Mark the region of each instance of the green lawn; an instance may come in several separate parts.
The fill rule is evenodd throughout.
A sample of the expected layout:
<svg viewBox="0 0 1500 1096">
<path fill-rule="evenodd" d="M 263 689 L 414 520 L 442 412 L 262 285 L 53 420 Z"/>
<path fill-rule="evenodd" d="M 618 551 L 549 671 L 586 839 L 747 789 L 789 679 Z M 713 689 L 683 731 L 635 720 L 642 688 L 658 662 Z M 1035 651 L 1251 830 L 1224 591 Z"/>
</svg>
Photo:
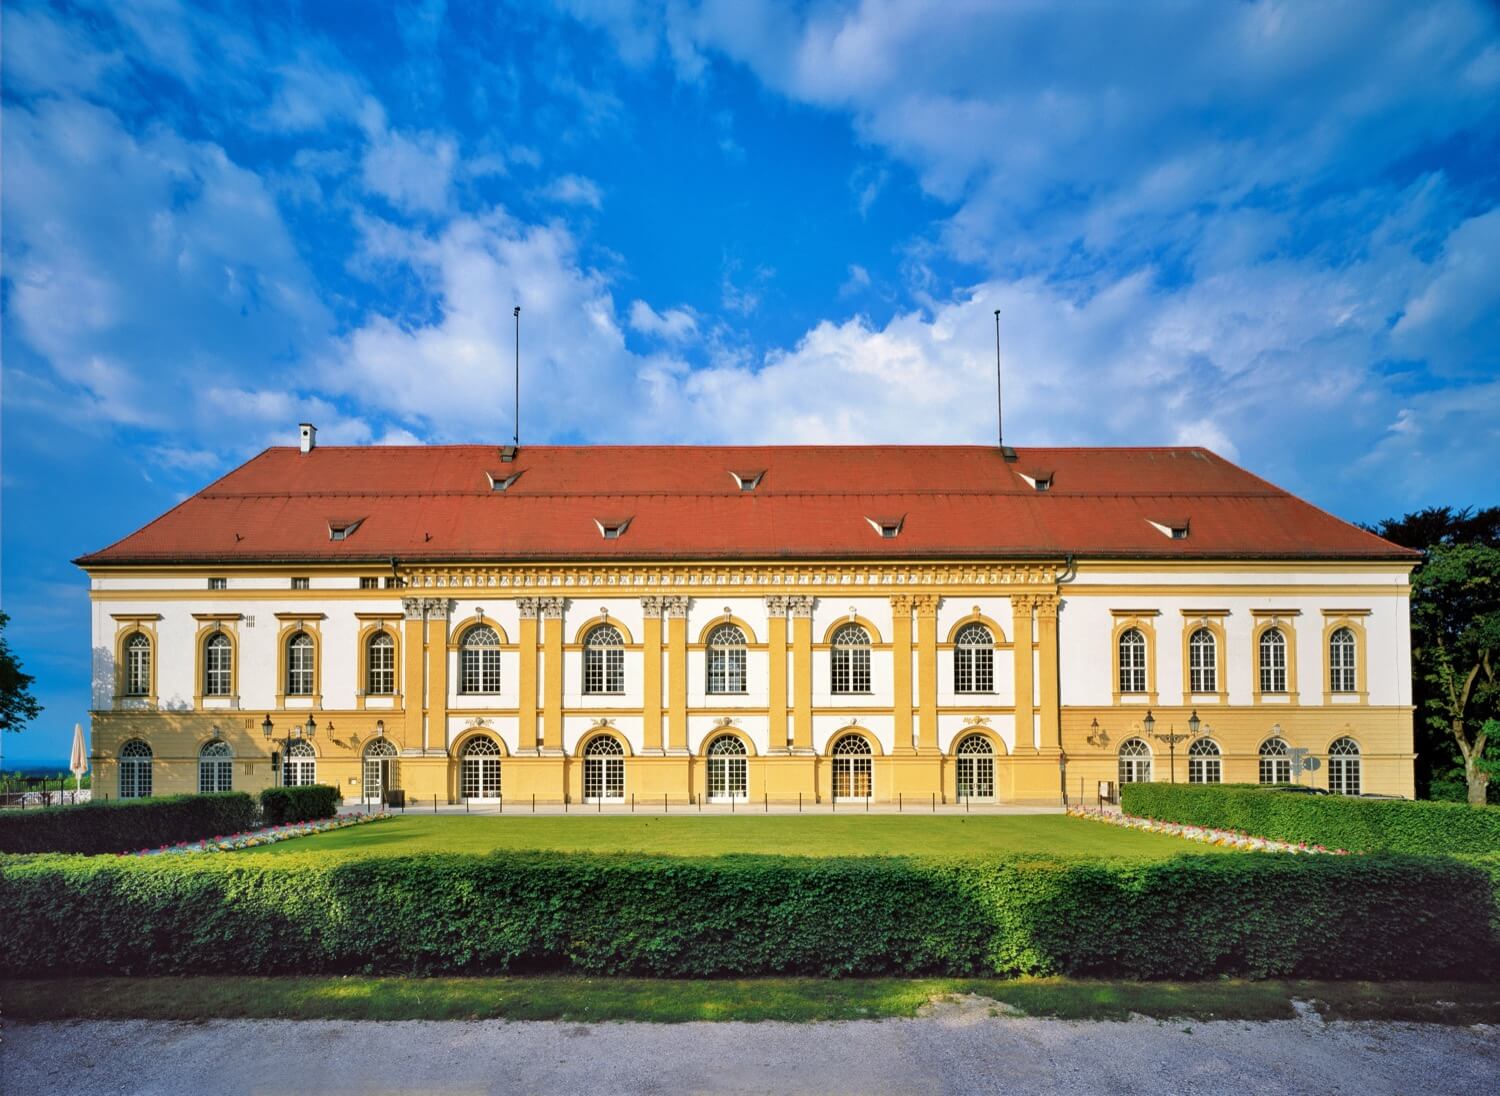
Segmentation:
<svg viewBox="0 0 1500 1096">
<path fill-rule="evenodd" d="M 709 856 L 724 854 L 960 856 L 1033 853 L 1070 857 L 1109 857 L 1158 860 L 1185 854 L 1216 854 L 1229 851 L 1177 838 L 1143 833 L 1061 815 L 957 816 L 693 816 L 506 816 L 422 815 L 411 813 L 376 823 L 285 842 L 263 850 L 240 852 L 236 856 L 274 856 L 316 853 L 407 854 L 431 851 L 481 853 L 496 850 L 542 850 L 588 852 L 643 852 L 668 855 Z"/>
<path fill-rule="evenodd" d="M 666 980 L 564 976 L 448 978 L 348 977 L 67 978 L 0 981 L 8 1020 L 141 1019 L 197 1021 L 222 1018 L 413 1020 L 717 1021 L 822 1021 L 915 1016 L 925 1006 L 974 1009 L 981 1015 L 1019 1014 L 1074 1019 L 1125 1020 L 1133 1013 L 1160 1018 L 1269 1020 L 1294 1018 L 1293 999 L 1311 1001 L 1327 1020 L 1383 1019 L 1464 1024 L 1500 1022 L 1500 989 L 1486 983 L 1261 981 L 1157 982 L 1051 979 L 845 979 L 780 978 L 709 980 Z"/>
</svg>

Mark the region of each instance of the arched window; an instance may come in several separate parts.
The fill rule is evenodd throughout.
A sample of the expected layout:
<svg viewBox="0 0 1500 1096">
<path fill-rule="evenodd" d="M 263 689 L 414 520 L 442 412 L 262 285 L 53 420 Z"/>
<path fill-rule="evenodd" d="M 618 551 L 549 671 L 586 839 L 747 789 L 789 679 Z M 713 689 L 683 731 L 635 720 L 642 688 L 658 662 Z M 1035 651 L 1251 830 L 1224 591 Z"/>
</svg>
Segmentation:
<svg viewBox="0 0 1500 1096">
<path fill-rule="evenodd" d="M 383 802 L 385 791 L 394 786 L 397 751 L 390 741 L 382 737 L 374 740 L 365 748 L 363 759 L 363 797 L 375 803 Z"/>
<path fill-rule="evenodd" d="M 478 736 L 471 739 L 464 748 L 460 769 L 460 788 L 462 797 L 466 800 L 497 801 L 501 798 L 501 749 L 493 739 L 485 736 Z"/>
<path fill-rule="evenodd" d="M 1260 689 L 1261 693 L 1283 693 L 1287 691 L 1286 639 L 1280 627 L 1271 626 L 1261 633 L 1259 644 L 1259 667 Z"/>
<path fill-rule="evenodd" d="M 368 695 L 384 696 L 395 694 L 395 639 L 389 632 L 381 630 L 374 633 L 368 640 L 367 653 L 367 674 L 366 691 Z"/>
<path fill-rule="evenodd" d="M 1189 640 L 1189 688 L 1191 693 L 1217 693 L 1217 639 L 1213 631 L 1206 627 L 1200 627 L 1193 632 Z"/>
<path fill-rule="evenodd" d="M 1349 627 L 1340 627 L 1333 631 L 1329 639 L 1330 691 L 1337 693 L 1350 693 L 1357 691 L 1356 656 L 1356 638 L 1354 633 Z"/>
<path fill-rule="evenodd" d="M 1291 783 L 1293 779 L 1292 769 L 1288 745 L 1284 740 L 1278 737 L 1272 737 L 1260 745 L 1259 752 L 1259 783 L 1266 784 Z"/>
<path fill-rule="evenodd" d="M 1190 744 L 1188 751 L 1188 773 L 1189 783 L 1200 784 L 1216 784 L 1222 782 L 1222 769 L 1221 752 L 1217 744 L 1210 738 L 1200 738 Z"/>
<path fill-rule="evenodd" d="M 1123 741 L 1119 747 L 1118 774 L 1120 784 L 1152 782 L 1152 756 L 1150 746 L 1138 737 Z"/>
<path fill-rule="evenodd" d="M 585 748 L 584 769 L 584 799 L 586 803 L 623 802 L 625 793 L 624 760 L 624 749 L 619 740 L 609 735 L 600 735 L 589 741 Z"/>
<path fill-rule="evenodd" d="M 460 647 L 460 692 L 466 694 L 494 694 L 500 691 L 500 639 L 495 629 L 488 625 L 479 624 L 470 628 L 464 633 Z"/>
<path fill-rule="evenodd" d="M 607 624 L 602 624 L 590 630 L 584 641 L 584 694 L 619 694 L 625 691 L 624 658 L 624 637 L 617 627 Z"/>
<path fill-rule="evenodd" d="M 1121 633 L 1118 640 L 1119 693 L 1138 694 L 1147 692 L 1147 645 L 1145 635 L 1139 628 L 1130 627 Z"/>
<path fill-rule="evenodd" d="M 204 645 L 204 680 L 203 695 L 211 697 L 231 696 L 232 682 L 233 645 L 228 636 L 216 631 L 207 638 Z"/>
<path fill-rule="evenodd" d="M 870 637 L 866 630 L 858 624 L 849 623 L 838 629 L 832 637 L 831 649 L 831 691 L 835 694 L 850 694 L 869 693 L 871 689 L 870 650 Z"/>
<path fill-rule="evenodd" d="M 708 794 L 710 802 L 744 801 L 747 797 L 747 749 L 742 740 L 733 734 L 721 734 L 710 742 L 707 751 Z"/>
<path fill-rule="evenodd" d="M 286 674 L 286 696 L 312 696 L 314 687 L 314 674 L 315 652 L 314 643 L 310 635 L 302 631 L 298 631 L 287 640 Z"/>
<path fill-rule="evenodd" d="M 289 746 L 283 759 L 283 785 L 289 787 L 316 784 L 316 754 L 312 745 L 305 741 L 293 741 Z"/>
<path fill-rule="evenodd" d="M 970 734 L 960 741 L 955 751 L 956 793 L 959 800 L 970 800 L 993 801 L 995 797 L 994 776 L 994 748 L 988 738 L 979 734 Z"/>
<path fill-rule="evenodd" d="M 954 690 L 959 693 L 990 693 L 994 691 L 994 639 L 989 629 L 982 624 L 972 623 L 963 627 L 956 636 L 954 648 Z"/>
<path fill-rule="evenodd" d="M 742 630 L 735 625 L 726 623 L 714 628 L 707 638 L 707 678 L 706 689 L 709 694 L 742 694 L 747 691 L 746 672 L 747 659 L 746 638 Z"/>
<path fill-rule="evenodd" d="M 145 634 L 137 630 L 126 639 L 123 646 L 124 660 L 124 673 L 122 695 L 134 697 L 150 696 L 151 690 L 151 639 Z"/>
<path fill-rule="evenodd" d="M 198 790 L 200 794 L 232 791 L 233 763 L 232 751 L 228 743 L 221 740 L 214 740 L 207 743 L 201 748 L 199 756 L 199 769 Z"/>
<path fill-rule="evenodd" d="M 1329 748 L 1328 768 L 1329 790 L 1335 794 L 1350 795 L 1359 795 L 1362 787 L 1362 780 L 1360 748 L 1353 739 L 1346 736 L 1333 741 Z"/>
<path fill-rule="evenodd" d="M 118 769 L 119 797 L 123 799 L 148 797 L 152 795 L 152 750 L 145 742 L 134 740 L 124 744 L 120 749 Z"/>
<path fill-rule="evenodd" d="M 873 794 L 873 780 L 872 748 L 863 736 L 856 734 L 845 734 L 834 743 L 832 750 L 832 785 L 834 800 L 867 799 Z"/>
</svg>

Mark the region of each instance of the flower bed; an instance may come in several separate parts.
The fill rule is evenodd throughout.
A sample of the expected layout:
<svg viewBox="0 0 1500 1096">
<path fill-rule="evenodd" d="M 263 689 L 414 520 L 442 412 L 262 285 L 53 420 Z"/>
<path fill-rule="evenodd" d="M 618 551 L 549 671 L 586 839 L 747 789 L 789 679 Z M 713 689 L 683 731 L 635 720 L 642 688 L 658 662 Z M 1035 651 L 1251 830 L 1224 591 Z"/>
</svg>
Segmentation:
<svg viewBox="0 0 1500 1096">
<path fill-rule="evenodd" d="M 177 853 L 228 852 L 265 846 L 294 838 L 375 822 L 391 817 L 390 813 L 383 812 L 367 814 L 351 813 L 314 821 L 285 824 L 192 842 L 182 842 L 118 855 L 125 856 L 148 856 Z"/>
<path fill-rule="evenodd" d="M 1345 849 L 1330 849 L 1321 845 L 1280 841 L 1236 831 L 1197 826 L 1137 817 L 1085 807 L 1070 807 L 1067 812 L 1072 817 L 1083 818 L 1157 834 L 1179 837 L 1211 844 L 1219 847 L 1239 849 L 1245 851 L 1307 854 L 1350 855 Z"/>
</svg>

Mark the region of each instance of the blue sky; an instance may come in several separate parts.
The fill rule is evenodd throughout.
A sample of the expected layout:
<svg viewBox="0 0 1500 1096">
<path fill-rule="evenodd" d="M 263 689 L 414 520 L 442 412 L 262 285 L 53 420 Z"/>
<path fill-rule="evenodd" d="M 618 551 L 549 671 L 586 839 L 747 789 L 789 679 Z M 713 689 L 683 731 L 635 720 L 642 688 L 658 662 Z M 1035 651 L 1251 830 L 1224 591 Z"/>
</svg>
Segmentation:
<svg viewBox="0 0 1500 1096">
<path fill-rule="evenodd" d="M 3 12 L 3 600 L 11 635 L 48 709 L 34 729 L 6 743 L 7 758 L 64 756 L 72 723 L 86 714 L 89 649 L 85 581 L 67 560 L 119 538 L 266 445 L 291 443 L 303 418 L 329 443 L 506 440 L 511 433 L 511 306 L 523 306 L 524 441 L 987 441 L 993 436 L 993 308 L 1004 309 L 1008 442 L 1026 444 L 1205 444 L 1345 517 L 1365 521 L 1435 503 L 1493 505 L 1500 440 L 1500 31 L 1493 5 L 1458 1 L 1090 4 L 638 2 L 191 5 L 159 0 L 38 4 L 14 0 Z"/>
</svg>

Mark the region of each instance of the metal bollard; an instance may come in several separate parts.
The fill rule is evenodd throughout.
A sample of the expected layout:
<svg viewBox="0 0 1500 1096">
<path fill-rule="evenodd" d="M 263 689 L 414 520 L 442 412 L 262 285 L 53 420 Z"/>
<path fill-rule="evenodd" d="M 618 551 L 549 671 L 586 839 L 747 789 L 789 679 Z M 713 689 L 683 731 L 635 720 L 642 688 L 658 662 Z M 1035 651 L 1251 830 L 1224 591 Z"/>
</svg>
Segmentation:
<svg viewBox="0 0 1500 1096">
<path fill-rule="evenodd" d="M 536 797 L 534 792 L 531 797 L 532 813 L 535 814 L 536 812 Z"/>
<path fill-rule="evenodd" d="M 668 813 L 669 808 L 668 805 L 668 797 L 666 793 L 664 793 L 663 798 L 663 807 L 664 813 Z"/>
<path fill-rule="evenodd" d="M 898 793 L 898 813 L 902 813 L 904 810 L 904 793 Z"/>
<path fill-rule="evenodd" d="M 870 797 L 867 793 L 866 800 L 866 810 L 868 814 L 870 807 Z"/>
<path fill-rule="evenodd" d="M 470 800 L 466 797 L 464 800 L 466 810 L 466 814 L 471 813 L 470 806 Z"/>
<path fill-rule="evenodd" d="M 763 798 L 765 814 L 769 812 L 768 799 L 768 794 L 763 793 Z"/>
<path fill-rule="evenodd" d="M 798 797 L 798 812 L 802 814 L 802 807 L 803 795 L 799 790 Z"/>
<path fill-rule="evenodd" d="M 633 791 L 631 794 L 631 813 L 635 813 L 635 794 Z"/>
<path fill-rule="evenodd" d="M 603 800 L 602 795 L 597 804 L 597 809 L 596 813 L 602 814 L 602 810 Z"/>
<path fill-rule="evenodd" d="M 434 814 L 436 815 L 438 812 L 438 798 L 435 792 L 433 798 Z"/>
<path fill-rule="evenodd" d="M 936 808 L 935 797 L 935 793 L 932 793 L 932 812 L 935 813 Z"/>
</svg>

